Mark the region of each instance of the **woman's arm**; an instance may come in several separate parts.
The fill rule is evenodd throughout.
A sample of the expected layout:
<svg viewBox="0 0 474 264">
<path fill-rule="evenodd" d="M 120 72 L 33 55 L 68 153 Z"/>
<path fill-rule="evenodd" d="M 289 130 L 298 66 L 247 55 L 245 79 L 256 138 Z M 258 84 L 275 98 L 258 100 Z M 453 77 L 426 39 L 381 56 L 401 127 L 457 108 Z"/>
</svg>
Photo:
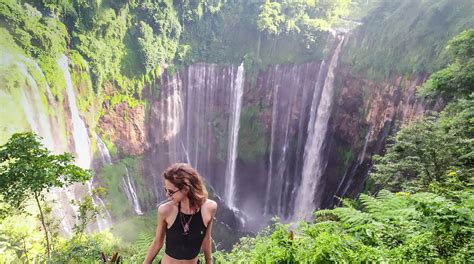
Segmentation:
<svg viewBox="0 0 474 264">
<path fill-rule="evenodd" d="M 214 201 L 210 200 L 208 200 L 208 204 L 207 208 L 209 220 L 208 221 L 206 234 L 203 241 L 202 245 L 202 249 L 205 256 L 206 263 L 208 264 L 212 264 L 212 229 L 213 219 L 216 213 L 217 209 L 217 205 Z"/>
<path fill-rule="evenodd" d="M 207 230 L 202 245 L 202 249 L 205 256 L 205 260 L 207 264 L 212 264 L 212 240 L 211 236 L 212 228 L 212 221 L 213 223 L 212 219 L 208 224 Z"/>
<path fill-rule="evenodd" d="M 158 209 L 157 218 L 157 225 L 155 237 L 150 247 L 147 255 L 143 263 L 146 264 L 151 264 L 156 256 L 163 246 L 164 242 L 165 234 L 167 225 L 165 220 L 166 216 L 166 211 L 167 211 L 164 205 L 160 205 Z"/>
</svg>

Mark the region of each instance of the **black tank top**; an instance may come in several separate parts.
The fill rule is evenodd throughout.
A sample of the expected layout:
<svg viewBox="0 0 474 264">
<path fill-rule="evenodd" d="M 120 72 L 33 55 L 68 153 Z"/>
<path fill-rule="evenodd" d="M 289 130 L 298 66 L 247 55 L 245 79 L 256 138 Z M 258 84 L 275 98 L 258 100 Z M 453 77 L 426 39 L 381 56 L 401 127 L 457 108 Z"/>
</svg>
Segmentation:
<svg viewBox="0 0 474 264">
<path fill-rule="evenodd" d="M 166 246 L 165 253 L 172 258 L 182 260 L 188 260 L 193 259 L 199 254 L 203 240 L 206 234 L 207 227 L 204 224 L 201 212 L 201 210 L 192 215 L 182 213 L 181 210 L 180 204 L 178 204 L 178 213 L 172 226 L 166 230 Z M 181 217 L 183 217 L 184 223 L 190 219 L 189 226 L 189 230 L 187 234 L 184 231 Z"/>
</svg>

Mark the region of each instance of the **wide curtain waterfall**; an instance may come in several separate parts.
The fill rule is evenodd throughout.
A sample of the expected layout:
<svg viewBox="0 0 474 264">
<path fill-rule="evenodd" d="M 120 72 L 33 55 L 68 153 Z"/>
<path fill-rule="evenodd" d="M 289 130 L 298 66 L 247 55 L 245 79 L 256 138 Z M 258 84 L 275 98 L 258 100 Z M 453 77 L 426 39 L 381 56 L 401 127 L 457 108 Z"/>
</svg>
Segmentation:
<svg viewBox="0 0 474 264">
<path fill-rule="evenodd" d="M 149 141 L 153 143 L 147 153 L 147 161 L 156 190 L 161 190 L 163 185 L 160 173 L 170 164 L 177 162 L 189 162 L 207 179 L 216 190 L 218 195 L 225 196 L 226 185 L 232 177 L 226 177 L 226 165 L 233 167 L 232 163 L 235 159 L 237 143 L 239 112 L 239 100 L 242 96 L 244 70 L 242 65 L 238 67 L 220 67 L 216 65 L 204 64 L 190 65 L 185 71 L 172 76 L 165 76 L 160 81 L 160 98 L 152 103 L 149 121 Z M 164 194 L 156 192 L 158 199 L 164 199 Z M 234 149 L 227 143 L 234 140 Z M 233 121 L 229 121 L 231 114 L 235 114 Z M 230 176 L 233 169 L 229 169 Z"/>
<path fill-rule="evenodd" d="M 166 74 L 157 82 L 161 93 L 152 103 L 148 124 L 148 133 L 150 145 L 146 152 L 147 173 L 154 184 L 158 200 L 165 199 L 164 195 L 159 192 L 163 183 L 160 174 L 172 162 L 189 162 L 201 173 L 229 207 L 241 210 L 247 217 L 256 219 L 263 212 L 268 218 L 275 214 L 285 219 L 307 218 L 318 205 L 318 179 L 324 172 L 324 141 L 331 109 L 335 75 L 343 38 L 338 37 L 328 61 L 321 63 L 308 63 L 296 65 L 280 65 L 272 66 L 260 74 L 255 85 L 251 88 L 248 82 L 244 82 L 242 66 L 222 66 L 201 63 L 192 65 L 171 76 Z M 246 129 L 238 122 L 244 108 L 255 104 L 250 96 L 257 96 L 260 104 L 266 106 L 264 112 L 256 114 L 266 129 L 268 141 L 265 155 L 252 163 L 244 162 L 238 156 L 239 142 L 239 129 Z"/>
</svg>

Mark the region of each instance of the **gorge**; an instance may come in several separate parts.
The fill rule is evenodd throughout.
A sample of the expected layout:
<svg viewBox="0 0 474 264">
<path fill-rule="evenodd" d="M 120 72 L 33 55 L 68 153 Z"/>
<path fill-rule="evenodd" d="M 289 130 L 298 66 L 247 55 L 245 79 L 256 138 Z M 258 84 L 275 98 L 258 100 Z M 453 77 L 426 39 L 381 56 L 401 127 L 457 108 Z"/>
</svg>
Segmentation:
<svg viewBox="0 0 474 264">
<path fill-rule="evenodd" d="M 219 202 L 215 240 L 228 250 L 236 240 L 226 239 L 232 235 L 255 234 L 269 225 L 274 217 L 285 223 L 313 220 L 313 211 L 340 205 L 340 197 L 356 198 L 364 191 L 372 164 L 372 155 L 384 153 L 387 140 L 401 125 L 424 115 L 425 111 L 440 109 L 445 102 L 441 99 L 431 106 L 417 94 L 417 87 L 425 83 L 433 69 L 402 71 L 374 62 L 367 67 L 365 60 L 383 60 L 383 51 L 389 56 L 404 48 L 385 46 L 372 30 L 376 23 L 364 19 L 345 31 L 331 29 L 318 33 L 318 42 L 300 42 L 308 35 L 272 34 L 256 28 L 243 29 L 235 23 L 221 24 L 224 32 L 212 33 L 222 37 L 204 42 L 197 33 L 183 33 L 179 41 L 193 45 L 195 59 L 173 63 L 164 59 L 142 74 L 127 76 L 131 64 L 149 63 L 150 57 L 132 62 L 127 60 L 146 39 L 146 26 L 128 31 L 115 30 L 107 36 L 119 39 L 125 54 L 121 58 L 101 66 L 105 69 L 116 67 L 112 62 L 120 62 L 118 68 L 124 73 L 113 79 L 99 77 L 97 59 L 82 45 L 88 37 L 79 30 L 72 35 L 53 63 L 56 68 L 55 81 L 50 76 L 54 70 L 23 50 L 15 34 L 6 28 L 10 18 L 4 14 L 0 30 L 2 37 L 0 44 L 0 116 L 1 145 L 15 132 L 32 131 L 43 137 L 42 143 L 54 153 L 71 152 L 77 165 L 94 171 L 92 179 L 84 185 L 78 184 L 51 192 L 49 199 L 60 222 L 61 234 L 72 236 L 78 208 L 69 201 L 91 195 L 94 207 L 102 208 L 104 213 L 97 216 L 89 231 L 117 230 L 116 234 L 127 230 L 135 240 L 138 232 L 126 226 L 131 220 L 150 229 L 150 219 L 155 217 L 157 205 L 166 200 L 161 172 L 174 162 L 189 162 L 204 178 L 211 197 Z M 463 15 L 463 10 L 436 6 L 440 11 L 458 15 L 468 21 L 454 29 L 428 51 L 433 57 L 430 62 L 442 57 L 441 45 L 445 45 L 448 38 L 473 25 L 474 20 Z M 149 7 L 126 3 L 104 8 L 113 19 L 107 22 L 106 31 L 117 21 Z M 212 31 L 214 14 L 207 9 L 199 23 L 182 16 L 179 29 L 185 32 L 197 27 Z M 378 22 L 384 7 L 401 12 L 386 1 L 382 1 L 370 18 Z M 171 38 L 151 43 L 172 43 L 175 31 L 162 29 Z M 236 46 L 249 39 L 249 49 L 244 54 Z M 137 31 L 144 34 L 133 44 L 126 43 Z M 99 58 L 106 44 L 86 46 L 96 48 Z M 237 3 L 230 3 L 221 10 L 225 15 Z M 104 187 L 106 195 L 96 194 L 94 189 Z M 47 19 L 57 19 L 40 7 Z M 367 55 L 370 45 L 374 58 Z M 434 19 L 437 13 L 433 13 L 426 21 Z M 17 5 L 12 2 L 1 7 Z M 383 75 L 386 66 L 389 74 Z"/>
</svg>

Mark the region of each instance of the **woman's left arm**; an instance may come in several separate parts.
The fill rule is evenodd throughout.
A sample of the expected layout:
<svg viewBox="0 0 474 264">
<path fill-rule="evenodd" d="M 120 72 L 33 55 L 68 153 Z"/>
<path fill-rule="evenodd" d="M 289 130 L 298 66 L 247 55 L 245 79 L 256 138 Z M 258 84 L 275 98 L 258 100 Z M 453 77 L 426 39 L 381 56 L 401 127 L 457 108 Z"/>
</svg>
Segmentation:
<svg viewBox="0 0 474 264">
<path fill-rule="evenodd" d="M 209 220 L 207 226 L 206 234 L 203 241 L 202 245 L 202 249 L 205 256 L 206 263 L 208 264 L 212 264 L 212 226 L 214 217 L 216 214 L 217 209 L 217 205 L 214 201 L 210 200 L 208 200 L 208 210 Z"/>
</svg>

